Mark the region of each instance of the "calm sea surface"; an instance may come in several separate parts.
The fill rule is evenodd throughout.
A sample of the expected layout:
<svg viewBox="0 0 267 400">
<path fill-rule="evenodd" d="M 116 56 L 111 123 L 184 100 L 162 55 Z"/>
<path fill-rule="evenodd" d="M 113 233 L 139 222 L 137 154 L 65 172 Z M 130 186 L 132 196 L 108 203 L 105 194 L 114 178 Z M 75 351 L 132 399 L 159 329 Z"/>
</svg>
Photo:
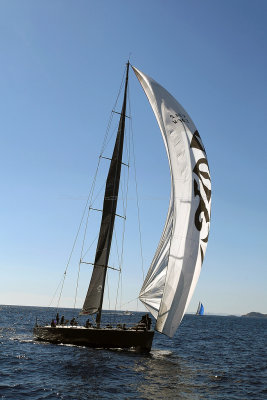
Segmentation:
<svg viewBox="0 0 267 400">
<path fill-rule="evenodd" d="M 18 400 L 23 399 L 136 399 L 243 399 L 267 400 L 267 319 L 213 316 L 198 317 L 191 315 L 186 315 L 173 340 L 156 333 L 150 355 L 139 355 L 129 351 L 93 349 L 75 346 L 46 344 L 34 341 L 32 331 L 37 316 L 40 321 L 50 321 L 54 314 L 53 310 L 46 308 L 6 306 L 0 306 L 0 399 Z M 129 323 L 137 321 L 143 313 L 136 313 L 131 316 L 118 315 L 122 321 Z M 60 315 L 64 314 L 65 318 L 73 318 L 73 310 L 60 309 Z M 106 322 L 113 322 L 114 314 L 107 312 L 104 316 Z"/>
</svg>

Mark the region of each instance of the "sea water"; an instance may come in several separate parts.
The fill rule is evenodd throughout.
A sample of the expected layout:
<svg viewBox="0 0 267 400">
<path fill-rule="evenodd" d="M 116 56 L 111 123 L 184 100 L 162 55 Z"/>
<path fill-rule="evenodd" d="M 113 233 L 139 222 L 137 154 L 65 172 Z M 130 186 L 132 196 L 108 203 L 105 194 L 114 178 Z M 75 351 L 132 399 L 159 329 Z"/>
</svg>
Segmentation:
<svg viewBox="0 0 267 400">
<path fill-rule="evenodd" d="M 172 340 L 155 332 L 152 350 L 149 355 L 136 354 L 134 351 L 94 349 L 69 345 L 57 345 L 35 341 L 32 332 L 36 320 L 50 322 L 56 312 L 50 308 L 7 306 L 0 306 L 0 399 L 18 400 L 23 399 L 71 399 L 75 400 L 90 399 L 222 399 L 232 399 L 267 400 L 267 319 L 236 317 L 186 315 Z M 105 312 L 103 316 L 104 323 L 114 323 L 115 319 L 130 325 L 140 320 L 142 313 L 135 313 L 131 316 L 120 313 Z M 59 314 L 70 319 L 78 314 L 69 309 L 59 309 Z"/>
</svg>

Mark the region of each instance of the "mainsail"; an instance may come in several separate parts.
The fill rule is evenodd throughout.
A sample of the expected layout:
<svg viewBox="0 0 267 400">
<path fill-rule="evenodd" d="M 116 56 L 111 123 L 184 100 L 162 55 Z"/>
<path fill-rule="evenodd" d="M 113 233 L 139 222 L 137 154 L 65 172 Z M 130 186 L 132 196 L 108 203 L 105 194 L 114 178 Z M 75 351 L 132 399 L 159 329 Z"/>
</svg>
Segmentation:
<svg viewBox="0 0 267 400">
<path fill-rule="evenodd" d="M 198 307 L 196 314 L 197 315 L 203 315 L 204 313 L 204 307 L 202 303 L 200 301 Z"/>
<path fill-rule="evenodd" d="M 88 290 L 81 313 L 82 314 L 92 314 L 97 312 L 96 323 L 100 323 L 106 274 L 108 263 L 112 239 L 119 187 L 121 170 L 124 137 L 127 94 L 129 64 L 128 62 L 127 67 L 123 103 L 119 125 L 115 144 L 109 170 L 107 178 L 103 206 L 102 217 L 96 251 L 93 271 Z"/>
<path fill-rule="evenodd" d="M 162 134 L 169 162 L 171 177 L 171 193 L 168 213 L 164 229 L 156 252 L 139 295 L 140 299 L 157 320 L 156 330 L 169 336 L 173 336 L 183 317 L 191 298 L 199 276 L 207 244 L 210 224 L 211 186 L 210 176 L 206 153 L 199 134 L 192 120 L 184 109 L 169 92 L 152 79 L 134 67 L 132 67 L 147 96 L 155 115 Z"/>
</svg>

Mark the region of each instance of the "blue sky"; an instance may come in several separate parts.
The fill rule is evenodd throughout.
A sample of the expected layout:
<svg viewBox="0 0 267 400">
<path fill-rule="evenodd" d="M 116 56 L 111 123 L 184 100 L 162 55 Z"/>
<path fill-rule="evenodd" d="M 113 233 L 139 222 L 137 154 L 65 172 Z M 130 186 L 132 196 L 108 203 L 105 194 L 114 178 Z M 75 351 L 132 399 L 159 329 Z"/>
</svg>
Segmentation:
<svg viewBox="0 0 267 400">
<path fill-rule="evenodd" d="M 114 103 L 129 53 L 134 65 L 166 87 L 188 111 L 199 130 L 208 154 L 213 187 L 211 233 L 202 272 L 188 311 L 194 311 L 201 299 L 209 313 L 241 314 L 251 311 L 267 312 L 266 219 L 266 164 L 267 86 L 266 82 L 267 60 L 267 4 L 265 0 L 201 1 L 197 0 L 75 1 L 1 0 L 0 5 L 0 130 L 1 134 L 0 203 L 0 304 L 48 305 L 64 271 L 91 182 L 110 113 Z M 132 73 L 130 80 L 130 91 L 135 141 L 144 248 L 144 267 L 148 268 L 163 227 L 169 200 L 169 175 L 166 155 L 155 120 L 140 86 Z M 136 298 L 141 282 L 138 261 L 133 261 L 138 234 L 134 229 L 130 233 L 129 258 L 125 257 L 125 268 L 129 267 L 130 283 L 125 282 L 124 302 Z M 68 284 L 61 306 L 72 306 L 73 282 Z M 82 271 L 81 292 L 86 291 L 88 271 Z M 136 309 L 136 303 L 130 303 L 126 308 Z"/>
</svg>

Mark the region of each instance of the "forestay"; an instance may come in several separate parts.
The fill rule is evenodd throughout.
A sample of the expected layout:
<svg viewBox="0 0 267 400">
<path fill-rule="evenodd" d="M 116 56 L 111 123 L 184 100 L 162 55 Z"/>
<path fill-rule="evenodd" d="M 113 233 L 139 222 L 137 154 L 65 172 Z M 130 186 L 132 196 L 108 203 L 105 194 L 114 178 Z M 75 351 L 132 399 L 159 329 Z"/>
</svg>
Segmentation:
<svg viewBox="0 0 267 400">
<path fill-rule="evenodd" d="M 127 96 L 128 75 L 129 67 L 129 63 L 127 63 L 127 67 L 123 102 L 116 140 L 111 161 L 106 183 L 105 193 L 104 197 L 102 217 L 95 257 L 94 267 L 91 279 L 81 314 L 93 314 L 97 312 L 96 322 L 100 324 L 105 282 L 108 263 L 112 240 L 117 204 L 120 180 L 122 159 L 124 138 L 125 123 Z"/>
<path fill-rule="evenodd" d="M 152 79 L 137 69 L 132 67 L 147 96 L 155 115 L 162 134 L 169 162 L 171 177 L 171 191 L 169 208 L 164 229 L 156 252 L 139 295 L 140 299 L 157 320 L 156 330 L 172 337 L 181 321 L 189 303 L 198 280 L 207 245 L 210 223 L 211 191 L 211 185 L 209 169 L 205 150 L 198 132 L 192 120 L 184 109 L 169 92 Z"/>
</svg>

